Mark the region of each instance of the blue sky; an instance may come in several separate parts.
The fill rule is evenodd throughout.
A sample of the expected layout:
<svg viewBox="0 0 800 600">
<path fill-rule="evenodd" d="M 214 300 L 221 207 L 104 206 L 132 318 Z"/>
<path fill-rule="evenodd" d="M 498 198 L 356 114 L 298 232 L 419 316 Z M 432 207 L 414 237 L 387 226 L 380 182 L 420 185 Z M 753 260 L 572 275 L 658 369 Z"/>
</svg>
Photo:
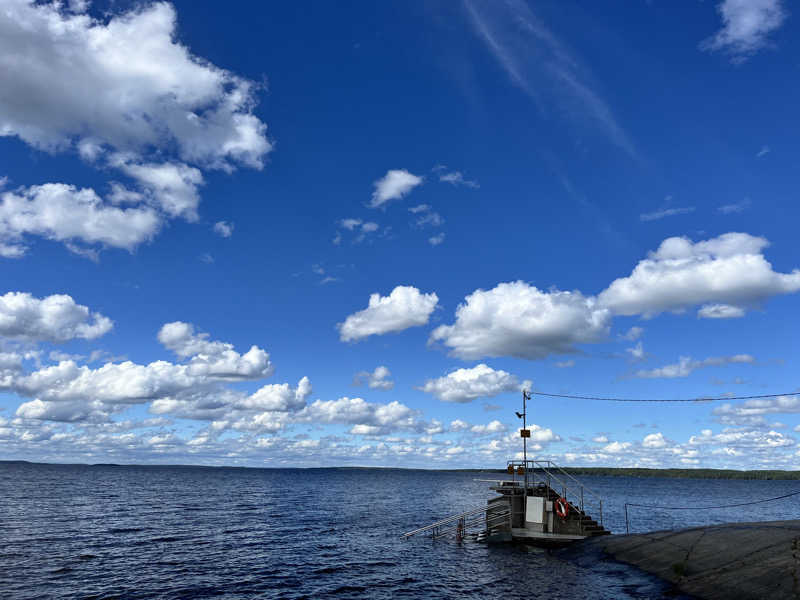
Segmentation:
<svg viewBox="0 0 800 600">
<path fill-rule="evenodd" d="M 529 412 L 536 455 L 573 465 L 795 468 L 800 464 L 797 344 L 800 269 L 794 115 L 800 96 L 794 15 L 780 0 L 731 0 L 702 3 L 633 2 L 613 7 L 573 2 L 294 3 L 232 8 L 214 3 L 44 2 L 5 0 L 0 8 L 0 353 L 0 457 L 50 461 L 238 464 L 259 466 L 364 465 L 432 467 L 501 466 L 518 451 L 520 390 L 630 398 L 683 398 L 786 394 L 773 399 L 676 404 L 613 403 L 534 397 Z"/>
</svg>

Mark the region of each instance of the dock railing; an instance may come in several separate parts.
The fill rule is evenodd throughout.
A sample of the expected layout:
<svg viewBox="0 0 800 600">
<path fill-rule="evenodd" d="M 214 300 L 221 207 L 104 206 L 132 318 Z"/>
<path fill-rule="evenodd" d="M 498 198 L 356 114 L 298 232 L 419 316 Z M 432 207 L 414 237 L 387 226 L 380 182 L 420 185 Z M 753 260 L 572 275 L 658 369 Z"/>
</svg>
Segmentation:
<svg viewBox="0 0 800 600">
<path fill-rule="evenodd" d="M 590 508 L 597 516 L 597 520 L 602 527 L 603 523 L 603 513 L 602 500 L 599 495 L 588 488 L 579 480 L 559 466 L 548 460 L 512 460 L 507 462 L 507 469 L 512 475 L 512 481 L 516 481 L 519 476 L 520 483 L 528 487 L 534 487 L 541 482 L 564 498 L 573 508 L 578 509 L 585 515 Z"/>
<path fill-rule="evenodd" d="M 423 527 L 402 534 L 401 538 L 406 539 L 419 534 L 430 533 L 432 538 L 436 539 L 452 535 L 461 536 L 466 535 L 470 528 L 485 526 L 485 530 L 489 535 L 495 530 L 510 528 L 510 509 L 506 506 L 501 507 L 488 505 L 469 510 L 446 518 Z"/>
</svg>

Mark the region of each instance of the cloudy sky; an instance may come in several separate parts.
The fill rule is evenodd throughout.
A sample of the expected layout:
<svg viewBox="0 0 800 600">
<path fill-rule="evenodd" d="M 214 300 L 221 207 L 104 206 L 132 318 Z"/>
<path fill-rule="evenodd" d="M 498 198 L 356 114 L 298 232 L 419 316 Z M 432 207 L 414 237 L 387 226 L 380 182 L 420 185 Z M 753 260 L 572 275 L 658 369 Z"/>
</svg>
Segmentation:
<svg viewBox="0 0 800 600">
<path fill-rule="evenodd" d="M 360 465 L 432 467 L 500 467 L 519 450 L 521 390 L 622 398 L 693 398 L 785 394 L 774 398 L 686 403 L 619 403 L 538 396 L 528 406 L 534 454 L 572 465 L 800 468 L 799 292 L 797 107 L 800 102 L 797 18 L 782 0 L 727 0 L 720 2 L 627 2 L 611 8 L 592 2 L 489 0 L 336 3 L 296 2 L 245 8 L 216 2 L 62 1 L 1 0 L 0 19 L 0 458 L 64 462 L 179 463 L 269 466 Z"/>
</svg>

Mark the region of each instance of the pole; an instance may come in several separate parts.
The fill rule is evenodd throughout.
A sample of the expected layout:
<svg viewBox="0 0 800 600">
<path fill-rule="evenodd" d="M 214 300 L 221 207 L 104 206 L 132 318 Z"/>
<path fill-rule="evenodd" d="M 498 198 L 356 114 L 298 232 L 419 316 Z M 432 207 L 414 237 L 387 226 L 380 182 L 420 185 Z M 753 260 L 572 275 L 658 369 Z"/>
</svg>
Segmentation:
<svg viewBox="0 0 800 600">
<path fill-rule="evenodd" d="M 629 534 L 629 528 L 628 509 L 628 503 L 625 503 L 624 506 L 625 513 L 626 527 L 626 534 Z"/>
</svg>

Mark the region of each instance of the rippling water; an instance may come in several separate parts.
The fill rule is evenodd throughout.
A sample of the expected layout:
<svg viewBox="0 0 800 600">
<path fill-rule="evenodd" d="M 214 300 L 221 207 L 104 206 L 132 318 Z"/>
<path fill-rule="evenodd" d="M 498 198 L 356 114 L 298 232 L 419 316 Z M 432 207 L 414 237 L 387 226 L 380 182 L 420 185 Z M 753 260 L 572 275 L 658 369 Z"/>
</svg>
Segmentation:
<svg viewBox="0 0 800 600">
<path fill-rule="evenodd" d="M 64 466 L 0 463 L 0 597 L 5 598 L 397 598 L 660 598 L 666 591 L 660 582 L 630 568 L 603 560 L 584 567 L 555 553 L 520 545 L 488 546 L 472 542 L 400 540 L 398 534 L 483 502 L 493 494 L 477 478 L 496 477 L 485 473 L 346 469 L 292 470 L 177 467 Z M 708 505 L 778 496 L 800 488 L 799 481 L 735 481 L 586 477 L 584 482 L 603 496 L 606 527 L 624 533 L 623 502 Z M 798 500 L 746 508 L 705 511 L 630 511 L 632 532 L 731 521 L 800 518 Z"/>
</svg>

